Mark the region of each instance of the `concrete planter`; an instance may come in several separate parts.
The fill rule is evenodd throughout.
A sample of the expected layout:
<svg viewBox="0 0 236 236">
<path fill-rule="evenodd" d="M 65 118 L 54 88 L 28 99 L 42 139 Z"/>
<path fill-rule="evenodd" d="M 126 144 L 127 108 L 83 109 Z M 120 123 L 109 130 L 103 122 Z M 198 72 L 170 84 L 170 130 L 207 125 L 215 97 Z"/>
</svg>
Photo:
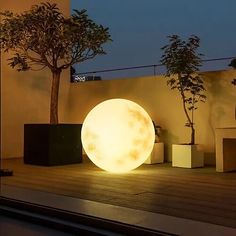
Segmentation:
<svg viewBox="0 0 236 236">
<path fill-rule="evenodd" d="M 216 171 L 218 172 L 222 172 L 235 171 L 236 169 L 236 127 L 229 127 L 227 128 L 217 128 L 215 131 L 215 139 L 216 159 Z"/>
<path fill-rule="evenodd" d="M 144 163 L 146 164 L 150 164 L 163 163 L 164 161 L 164 143 L 160 142 L 158 143 L 154 143 L 154 145 L 153 149 L 151 153 L 147 159 Z"/>
<path fill-rule="evenodd" d="M 172 147 L 172 166 L 175 167 L 191 168 L 202 167 L 204 166 L 204 159 L 203 152 L 197 150 L 197 145 L 179 144 L 173 144 Z"/>
<path fill-rule="evenodd" d="M 82 124 L 60 124 L 56 125 L 44 124 L 24 124 L 24 163 L 29 164 L 47 166 L 63 165 L 67 164 L 82 163 L 82 153 L 81 132 Z"/>
</svg>

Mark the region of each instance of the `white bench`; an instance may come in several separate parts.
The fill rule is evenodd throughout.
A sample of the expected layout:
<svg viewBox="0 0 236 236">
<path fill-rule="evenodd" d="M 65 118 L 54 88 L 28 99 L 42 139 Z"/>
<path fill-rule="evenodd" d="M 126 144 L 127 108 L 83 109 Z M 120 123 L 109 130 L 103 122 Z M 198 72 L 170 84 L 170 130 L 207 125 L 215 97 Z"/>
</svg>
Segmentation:
<svg viewBox="0 0 236 236">
<path fill-rule="evenodd" d="M 215 134 L 215 138 L 216 144 L 215 142 L 216 152 L 216 171 L 219 172 L 235 171 L 236 169 L 236 127 L 231 127 L 227 128 L 217 128 Z"/>
</svg>

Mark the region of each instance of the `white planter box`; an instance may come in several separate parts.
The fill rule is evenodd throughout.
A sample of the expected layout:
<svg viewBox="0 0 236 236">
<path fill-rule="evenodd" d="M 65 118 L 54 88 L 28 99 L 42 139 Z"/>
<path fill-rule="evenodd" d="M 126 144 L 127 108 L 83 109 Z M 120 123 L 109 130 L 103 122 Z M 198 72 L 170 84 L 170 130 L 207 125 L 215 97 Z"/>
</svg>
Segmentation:
<svg viewBox="0 0 236 236">
<path fill-rule="evenodd" d="M 147 159 L 144 163 L 146 164 L 150 164 L 163 163 L 164 161 L 164 143 L 160 142 L 158 143 L 154 143 L 153 149 L 151 153 Z"/>
<path fill-rule="evenodd" d="M 202 167 L 204 166 L 204 159 L 203 152 L 197 150 L 197 145 L 189 145 L 173 144 L 172 147 L 172 166 L 175 167 L 191 168 Z"/>
</svg>

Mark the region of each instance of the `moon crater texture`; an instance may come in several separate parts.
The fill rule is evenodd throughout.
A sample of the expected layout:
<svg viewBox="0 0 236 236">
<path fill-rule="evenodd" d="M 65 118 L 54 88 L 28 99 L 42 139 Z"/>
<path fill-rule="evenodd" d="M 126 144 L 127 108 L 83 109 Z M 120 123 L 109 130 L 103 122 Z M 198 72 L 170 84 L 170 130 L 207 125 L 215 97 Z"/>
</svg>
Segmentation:
<svg viewBox="0 0 236 236">
<path fill-rule="evenodd" d="M 104 170 L 116 173 L 124 173 L 136 168 L 142 164 L 143 164 L 150 154 L 153 148 L 155 136 L 153 124 L 151 119 L 147 112 L 138 104 L 129 100 L 116 98 L 104 101 L 96 106 L 89 112 L 84 121 L 82 128 L 81 135 L 83 148 L 90 159 L 93 163 Z"/>
</svg>

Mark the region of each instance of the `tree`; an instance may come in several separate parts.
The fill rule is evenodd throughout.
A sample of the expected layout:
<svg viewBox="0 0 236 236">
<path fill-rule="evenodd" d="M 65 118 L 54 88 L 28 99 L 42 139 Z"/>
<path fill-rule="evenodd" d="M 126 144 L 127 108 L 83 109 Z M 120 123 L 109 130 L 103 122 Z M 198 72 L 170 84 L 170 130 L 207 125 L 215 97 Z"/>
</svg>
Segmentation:
<svg viewBox="0 0 236 236">
<path fill-rule="evenodd" d="M 88 17 L 85 10 L 75 10 L 71 16 L 65 17 L 60 11 L 56 4 L 51 4 L 48 2 L 32 6 L 31 9 L 20 14 L 14 14 L 9 11 L 1 12 L 2 20 L 0 24 L 0 42 L 1 48 L 5 52 L 12 51 L 14 56 L 8 59 L 10 67 L 15 68 L 19 71 L 25 71 L 30 69 L 35 70 L 40 70 L 48 67 L 52 74 L 51 98 L 50 107 L 50 124 L 58 124 L 58 97 L 61 72 L 76 63 L 80 63 L 86 60 L 91 59 L 100 54 L 105 54 L 103 44 L 111 40 L 108 30 L 109 29 L 97 24 Z"/>
<path fill-rule="evenodd" d="M 199 57 L 203 55 L 198 53 L 197 50 L 199 46 L 200 40 L 197 36 L 193 35 L 194 36 L 189 37 L 187 41 L 182 40 L 178 35 L 171 35 L 173 36 L 168 36 L 169 40 L 169 44 L 161 48 L 164 52 L 161 58 L 161 63 L 166 66 L 166 70 L 167 84 L 172 89 L 178 90 L 181 96 L 183 109 L 187 119 L 186 126 L 191 129 L 191 140 L 189 144 L 195 144 L 194 111 L 198 108 L 196 104 L 200 101 L 204 102 L 206 100 L 206 96 L 202 93 L 205 91 L 203 80 L 198 72 L 201 65 L 201 58 Z"/>
<path fill-rule="evenodd" d="M 236 58 L 232 59 L 229 65 L 230 66 L 234 68 L 235 70 L 236 68 Z M 233 79 L 231 82 L 232 84 L 236 86 L 236 79 Z"/>
</svg>

